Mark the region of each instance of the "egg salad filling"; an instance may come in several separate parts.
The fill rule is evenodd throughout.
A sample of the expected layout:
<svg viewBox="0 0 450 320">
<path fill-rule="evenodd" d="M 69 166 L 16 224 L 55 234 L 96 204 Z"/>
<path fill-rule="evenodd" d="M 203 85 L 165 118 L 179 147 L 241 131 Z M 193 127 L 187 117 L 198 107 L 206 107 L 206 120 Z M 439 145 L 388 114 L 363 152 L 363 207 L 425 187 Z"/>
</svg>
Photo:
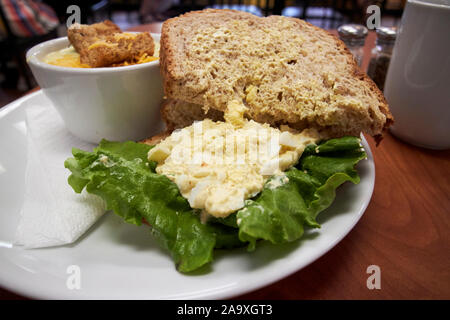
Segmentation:
<svg viewBox="0 0 450 320">
<path fill-rule="evenodd" d="M 168 137 L 151 149 L 148 154 L 148 159 L 157 162 L 156 172 L 166 176 L 177 185 L 183 197 L 187 199 L 192 208 L 201 209 L 206 215 L 223 218 L 245 206 L 245 200 L 256 196 L 263 188 L 266 182 L 275 175 L 277 179 L 270 180 L 270 188 L 275 188 L 289 181 L 283 172 L 296 164 L 307 145 L 318 142 L 321 138 L 315 129 L 306 129 L 299 133 L 287 127 L 278 129 L 243 118 L 246 108 L 243 104 L 233 100 L 228 106 L 225 116 L 225 122 L 215 122 L 208 119 L 196 122 L 190 126 L 175 131 Z"/>
</svg>

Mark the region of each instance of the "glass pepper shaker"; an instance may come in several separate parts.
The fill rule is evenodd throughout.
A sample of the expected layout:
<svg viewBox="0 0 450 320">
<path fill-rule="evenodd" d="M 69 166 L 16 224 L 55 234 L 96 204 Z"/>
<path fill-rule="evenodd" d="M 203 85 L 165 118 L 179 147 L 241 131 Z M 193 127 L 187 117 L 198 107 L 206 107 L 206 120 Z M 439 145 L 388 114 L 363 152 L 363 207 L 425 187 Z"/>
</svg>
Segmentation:
<svg viewBox="0 0 450 320">
<path fill-rule="evenodd" d="M 346 24 L 338 27 L 338 33 L 341 40 L 345 43 L 348 48 L 352 53 L 358 65 L 361 66 L 363 58 L 364 52 L 363 50 L 368 31 L 366 27 L 362 25 L 356 24 Z"/>
<path fill-rule="evenodd" d="M 381 27 L 376 30 L 377 35 L 376 46 L 372 49 L 371 56 L 367 73 L 370 78 L 375 82 L 379 89 L 383 91 L 384 87 L 384 84 L 392 53 L 395 42 L 397 31 L 395 27 Z"/>
</svg>

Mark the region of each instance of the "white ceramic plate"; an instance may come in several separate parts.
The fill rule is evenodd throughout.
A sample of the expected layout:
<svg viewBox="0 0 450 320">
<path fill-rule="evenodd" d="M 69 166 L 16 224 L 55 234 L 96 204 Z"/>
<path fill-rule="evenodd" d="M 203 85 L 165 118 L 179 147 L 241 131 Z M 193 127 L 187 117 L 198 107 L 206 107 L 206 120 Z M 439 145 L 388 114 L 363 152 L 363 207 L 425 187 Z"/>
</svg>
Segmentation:
<svg viewBox="0 0 450 320">
<path fill-rule="evenodd" d="M 51 248 L 26 250 L 11 245 L 24 197 L 24 176 L 27 159 L 25 109 L 34 105 L 45 103 L 50 104 L 42 92 L 38 91 L 14 102 L 0 110 L 0 286 L 28 297 L 54 299 L 194 299 L 229 298 L 268 285 L 301 269 L 314 261 L 336 245 L 356 224 L 364 212 L 371 198 L 375 176 L 374 162 L 367 141 L 362 141 L 368 155 L 368 161 L 362 161 L 357 167 L 362 180 L 359 185 L 347 183 L 338 189 L 336 200 L 330 208 L 320 214 L 318 220 L 323 226 L 318 230 L 308 230 L 302 239 L 286 245 L 276 246 L 266 243 L 259 245 L 256 251 L 248 253 L 245 248 L 216 252 L 213 263 L 201 272 L 189 275 L 178 273 L 170 257 L 152 238 L 147 227 L 138 227 L 124 223 L 121 218 L 113 214 L 107 214 L 85 235 L 73 245 Z M 67 269 L 70 265 L 78 265 L 81 271 L 81 290 L 69 290 L 66 285 L 68 276 Z"/>
</svg>

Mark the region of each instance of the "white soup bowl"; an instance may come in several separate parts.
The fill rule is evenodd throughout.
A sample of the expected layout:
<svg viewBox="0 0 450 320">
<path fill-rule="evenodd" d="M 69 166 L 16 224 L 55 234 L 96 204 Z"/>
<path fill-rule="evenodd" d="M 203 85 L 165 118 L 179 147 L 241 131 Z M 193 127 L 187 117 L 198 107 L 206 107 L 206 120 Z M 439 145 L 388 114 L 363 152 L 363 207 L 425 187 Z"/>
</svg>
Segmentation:
<svg viewBox="0 0 450 320">
<path fill-rule="evenodd" d="M 97 143 L 102 139 L 117 141 L 133 140 L 135 141 L 153 136 L 163 129 L 160 112 L 160 107 L 163 97 L 163 89 L 158 60 L 146 63 L 119 67 L 89 68 L 77 68 L 54 66 L 42 61 L 48 53 L 67 48 L 70 44 L 66 36 L 39 44 L 27 51 L 27 61 L 39 85 L 45 94 L 52 102 L 62 118 L 67 128 L 71 133 L 85 141 Z M 160 34 L 151 34 L 155 42 L 159 44 Z"/>
</svg>

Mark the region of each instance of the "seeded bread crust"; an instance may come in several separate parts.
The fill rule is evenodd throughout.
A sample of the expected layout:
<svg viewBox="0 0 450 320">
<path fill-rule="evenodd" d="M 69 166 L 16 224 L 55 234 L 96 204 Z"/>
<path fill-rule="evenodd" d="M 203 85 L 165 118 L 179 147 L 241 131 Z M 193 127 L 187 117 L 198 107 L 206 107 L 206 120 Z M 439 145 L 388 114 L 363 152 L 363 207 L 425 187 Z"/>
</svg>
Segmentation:
<svg viewBox="0 0 450 320">
<path fill-rule="evenodd" d="M 177 105 L 181 108 L 182 102 L 189 107 L 193 104 L 202 107 L 205 113 L 212 109 L 224 113 L 230 100 L 242 101 L 248 108 L 247 117 L 259 122 L 266 122 L 274 126 L 287 124 L 300 130 L 309 127 L 314 127 L 328 137 L 338 137 L 346 135 L 359 135 L 361 131 L 367 133 L 379 140 L 383 130 L 393 123 L 393 118 L 383 95 L 372 80 L 358 67 L 351 54 L 342 41 L 325 31 L 299 19 L 276 16 L 261 18 L 248 13 L 231 10 L 208 9 L 188 13 L 163 23 L 161 38 L 160 60 L 165 92 L 168 98 L 180 101 Z M 172 127 L 177 127 L 177 123 L 172 123 Z"/>
</svg>

